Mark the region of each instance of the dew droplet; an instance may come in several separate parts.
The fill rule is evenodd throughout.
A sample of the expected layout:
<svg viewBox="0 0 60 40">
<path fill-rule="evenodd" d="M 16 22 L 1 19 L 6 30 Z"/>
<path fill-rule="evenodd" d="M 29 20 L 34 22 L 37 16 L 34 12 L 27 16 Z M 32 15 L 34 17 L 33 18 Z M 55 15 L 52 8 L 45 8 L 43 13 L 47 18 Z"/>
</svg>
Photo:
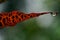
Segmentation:
<svg viewBox="0 0 60 40">
<path fill-rule="evenodd" d="M 51 12 L 52 17 L 53 16 L 56 16 L 58 14 L 55 12 Z"/>
</svg>

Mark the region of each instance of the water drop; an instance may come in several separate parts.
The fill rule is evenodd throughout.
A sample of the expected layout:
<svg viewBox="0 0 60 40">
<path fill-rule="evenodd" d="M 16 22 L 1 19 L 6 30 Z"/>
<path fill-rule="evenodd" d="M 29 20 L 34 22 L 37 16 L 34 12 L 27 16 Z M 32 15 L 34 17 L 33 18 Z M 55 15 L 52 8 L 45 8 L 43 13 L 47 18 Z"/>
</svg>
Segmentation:
<svg viewBox="0 0 60 40">
<path fill-rule="evenodd" d="M 57 13 L 55 12 L 51 12 L 52 17 L 53 16 L 57 16 Z"/>
</svg>

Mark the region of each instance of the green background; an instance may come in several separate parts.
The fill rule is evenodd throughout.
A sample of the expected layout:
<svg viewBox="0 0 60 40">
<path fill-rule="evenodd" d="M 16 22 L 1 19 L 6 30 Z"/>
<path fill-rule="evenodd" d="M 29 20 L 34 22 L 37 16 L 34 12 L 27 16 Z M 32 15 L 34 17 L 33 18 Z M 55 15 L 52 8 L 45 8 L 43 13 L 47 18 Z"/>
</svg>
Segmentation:
<svg viewBox="0 0 60 40">
<path fill-rule="evenodd" d="M 53 21 L 55 22 L 51 22 L 53 23 L 47 28 L 43 27 L 43 28 L 37 24 L 36 18 L 33 18 L 22 22 L 17 24 L 17 25 L 13 27 L 9 27 L 7 28 L 1 29 L 1 33 L 4 37 L 4 40 L 60 40 L 60 13 L 59 15 L 60 11 L 60 0 L 44 0 L 43 4 L 44 4 L 43 10 L 41 9 L 38 10 L 38 8 L 36 7 L 39 12 L 40 11 L 46 11 L 44 10 L 53 11 L 58 11 L 58 14 Z M 8 11 L 18 10 L 21 11 L 26 12 L 30 12 L 28 10 L 30 9 L 27 9 L 26 5 L 26 1 L 24 0 L 8 0 L 6 3 L 6 8 L 3 10 L 7 12 Z M 36 2 L 38 4 L 40 4 L 41 0 L 36 0 L 32 2 Z M 35 4 L 34 7 L 36 6 Z M 32 3 L 32 4 L 33 4 L 34 3 Z M 39 5 L 39 7 L 40 7 L 40 6 Z M 33 10 L 34 10 L 34 9 L 33 8 Z M 49 21 L 50 21 L 50 20 L 49 19 Z M 47 22 L 46 21 L 46 23 L 47 23 Z"/>
</svg>

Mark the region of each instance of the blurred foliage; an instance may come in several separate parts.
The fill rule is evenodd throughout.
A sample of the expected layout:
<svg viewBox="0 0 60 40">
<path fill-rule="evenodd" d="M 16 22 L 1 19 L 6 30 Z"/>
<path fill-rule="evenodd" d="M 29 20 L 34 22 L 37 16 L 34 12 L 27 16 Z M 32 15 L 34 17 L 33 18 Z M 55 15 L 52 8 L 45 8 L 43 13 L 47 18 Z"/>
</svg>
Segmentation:
<svg viewBox="0 0 60 40">
<path fill-rule="evenodd" d="M 50 28 L 39 28 L 41 27 L 37 25 L 35 18 L 27 20 L 23 22 L 19 23 L 14 27 L 5 28 L 4 31 L 5 29 L 6 35 L 6 40 L 60 40 L 60 17 L 59 16 L 55 18 L 57 19 L 54 20 L 54 23 L 51 23 L 53 24 L 48 27 Z M 47 0 L 44 2 L 48 10 L 55 11 L 56 11 L 60 12 L 60 0 Z M 6 10 L 6 11 L 10 11 L 14 10 L 16 5 L 14 7 L 13 1 L 11 4 L 11 1 L 10 1 Z M 15 2 L 16 2 L 16 1 L 15 0 Z"/>
</svg>

